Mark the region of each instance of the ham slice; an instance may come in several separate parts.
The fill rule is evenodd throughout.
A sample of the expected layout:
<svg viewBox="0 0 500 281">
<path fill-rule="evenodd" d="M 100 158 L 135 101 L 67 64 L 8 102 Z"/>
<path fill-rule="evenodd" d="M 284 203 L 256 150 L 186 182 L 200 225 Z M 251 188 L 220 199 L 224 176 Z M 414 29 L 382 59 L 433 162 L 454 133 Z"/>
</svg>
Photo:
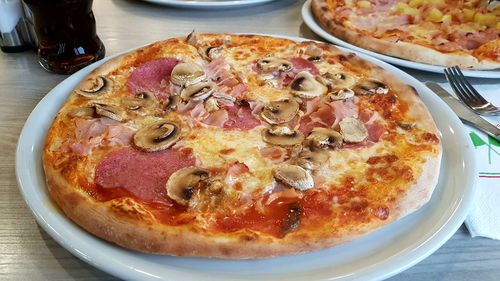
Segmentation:
<svg viewBox="0 0 500 281">
<path fill-rule="evenodd" d="M 279 78 L 281 82 L 281 86 L 283 87 L 287 87 L 293 80 L 298 73 L 302 71 L 307 71 L 314 75 L 318 75 L 319 71 L 317 67 L 311 62 L 303 58 L 297 57 L 293 58 L 289 58 L 288 60 L 293 64 L 292 70 L 287 72 L 279 73 Z"/>
<path fill-rule="evenodd" d="M 229 64 L 225 61 L 223 57 L 219 57 L 211 61 L 211 62 L 204 66 L 205 73 L 206 73 L 208 78 L 215 82 L 217 85 L 221 87 L 221 91 L 227 92 L 228 89 L 235 87 L 241 83 L 231 72 L 231 68 Z"/>
<path fill-rule="evenodd" d="M 224 125 L 224 129 L 234 130 L 232 129 L 248 130 L 260 125 L 260 121 L 253 116 L 252 111 L 248 105 L 243 104 L 241 105 L 235 105 L 226 109 L 228 112 L 228 121 Z"/>
<path fill-rule="evenodd" d="M 230 70 L 230 66 L 226 63 L 223 57 L 219 57 L 219 58 L 213 60 L 209 63 L 204 66 L 204 70 L 208 78 L 214 81 L 219 82 L 224 80 L 230 77 L 229 70 Z"/>
<path fill-rule="evenodd" d="M 320 97 L 316 97 L 314 98 L 306 101 L 306 111 L 304 114 L 304 116 L 306 116 L 310 114 L 316 110 L 318 106 L 319 102 L 321 98 Z"/>
<path fill-rule="evenodd" d="M 217 127 L 222 128 L 227 121 L 228 119 L 228 113 L 226 110 L 222 109 L 216 111 L 209 114 L 208 117 L 201 122 L 207 125 L 208 125 Z"/>
<path fill-rule="evenodd" d="M 271 147 L 265 147 L 261 149 L 260 148 L 260 152 L 261 156 L 273 163 L 280 163 L 284 161 L 289 157 L 287 149 L 284 148 L 279 146 L 273 146 Z"/>
<path fill-rule="evenodd" d="M 368 134 L 367 141 L 369 141 L 374 143 L 378 142 L 381 137 L 386 131 L 386 129 L 381 125 L 377 122 L 373 122 L 375 123 L 365 124 L 365 126 L 368 130 Z"/>
<path fill-rule="evenodd" d="M 234 97 L 240 97 L 243 93 L 247 91 L 248 87 L 244 84 L 238 84 L 230 91 L 229 95 L 233 96 Z"/>
<path fill-rule="evenodd" d="M 318 75 L 319 71 L 317 67 L 311 62 L 303 58 L 297 57 L 293 58 L 289 58 L 288 60 L 293 64 L 292 72 L 296 74 L 302 71 L 307 71 L 314 75 Z"/>
<path fill-rule="evenodd" d="M 130 143 L 132 139 L 133 135 L 133 131 L 130 129 L 121 125 L 112 125 L 108 127 L 108 129 L 107 133 L 104 137 L 104 140 L 109 142 L 110 145 L 126 145 Z"/>
<path fill-rule="evenodd" d="M 277 199 L 281 199 L 285 198 L 288 199 L 299 198 L 302 196 L 293 188 L 288 188 L 284 187 L 286 188 L 279 191 L 271 193 L 265 203 L 265 205 L 269 205 L 270 204 Z"/>
<path fill-rule="evenodd" d="M 333 109 L 335 113 L 335 120 L 332 125 L 332 127 L 336 127 L 340 121 L 344 118 L 349 117 L 357 118 L 358 116 L 358 108 L 357 104 L 359 100 L 358 96 L 353 98 L 340 101 L 335 101 L 330 103 L 330 105 Z"/>
<path fill-rule="evenodd" d="M 324 127 L 331 127 L 334 123 L 336 121 L 337 115 L 337 111 L 333 110 L 332 109 L 329 104 L 323 103 L 325 104 L 320 105 L 317 109 L 309 115 L 311 122 L 322 125 Z"/>
<path fill-rule="evenodd" d="M 225 181 L 228 185 L 232 185 L 237 182 L 239 178 L 240 178 L 245 174 L 250 172 L 249 169 L 245 164 L 240 162 L 235 162 L 228 170 L 226 176 Z"/>
<path fill-rule="evenodd" d="M 358 118 L 358 107 L 359 97 L 354 97 L 346 100 L 335 101 L 328 103 L 310 100 L 306 105 L 306 112 L 313 111 L 301 118 L 300 123 L 299 130 L 306 135 L 310 133 L 314 127 L 328 127 L 326 128 L 336 127 L 342 118 L 351 117 Z"/>
<path fill-rule="evenodd" d="M 82 141 L 80 140 L 87 141 L 94 137 L 99 136 L 104 133 L 107 129 L 108 125 L 102 122 L 103 118 L 95 119 L 88 119 L 76 118 L 75 123 L 76 128 L 75 135 L 77 141 Z M 105 118 L 108 119 L 110 118 Z"/>
<path fill-rule="evenodd" d="M 205 119 L 209 116 L 209 114 L 206 110 L 204 104 L 201 102 L 199 102 L 190 112 L 190 116 L 194 119 L 198 121 L 201 121 Z"/>
<path fill-rule="evenodd" d="M 76 142 L 70 144 L 69 147 L 70 151 L 80 154 L 88 154 L 93 149 L 101 145 L 115 146 L 122 145 L 128 145 L 131 141 L 133 133 L 133 130 L 116 121 L 103 117 L 104 118 L 92 119 L 85 119 L 79 118 L 75 119 L 75 136 Z"/>
</svg>

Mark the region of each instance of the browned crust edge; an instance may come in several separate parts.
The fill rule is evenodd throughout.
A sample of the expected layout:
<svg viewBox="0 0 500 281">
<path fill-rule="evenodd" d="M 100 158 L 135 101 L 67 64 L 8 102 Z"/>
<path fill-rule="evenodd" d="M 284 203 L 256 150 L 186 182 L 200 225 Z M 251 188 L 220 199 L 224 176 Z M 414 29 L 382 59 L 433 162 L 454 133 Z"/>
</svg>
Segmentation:
<svg viewBox="0 0 500 281">
<path fill-rule="evenodd" d="M 492 60 L 486 59 L 479 60 L 475 57 L 469 54 L 463 53 L 443 53 L 431 48 L 411 43 L 401 41 L 393 42 L 368 36 L 346 28 L 340 24 L 335 22 L 326 2 L 326 0 L 312 0 L 311 5 L 311 10 L 314 17 L 325 30 L 335 36 L 356 46 L 379 53 L 421 63 L 449 67 L 457 65 L 462 68 L 466 69 L 483 70 L 490 70 L 500 68 L 500 63 Z"/>
<path fill-rule="evenodd" d="M 441 156 L 429 159 L 424 167 L 422 175 L 416 183 L 408 189 L 408 195 L 416 198 L 401 201 L 400 205 L 391 207 L 389 219 L 383 221 L 375 219 L 355 230 L 333 237 L 304 237 L 308 233 L 301 232 L 298 236 L 292 233 L 281 239 L 246 230 L 233 233 L 213 233 L 192 225 L 176 226 L 171 226 L 140 219 L 135 219 L 121 215 L 112 209 L 109 202 L 96 202 L 93 198 L 78 187 L 71 184 L 65 179 L 60 170 L 53 168 L 52 163 L 46 159 L 47 143 L 42 157 L 48 189 L 51 197 L 69 218 L 84 229 L 98 237 L 124 247 L 146 253 L 163 254 L 178 256 L 196 256 L 232 259 L 242 259 L 265 258 L 295 254 L 323 249 L 353 240 L 357 238 L 392 222 L 414 211 L 427 202 L 438 179 Z M 430 115 L 421 101 L 409 87 L 398 81 L 400 87 L 407 87 L 407 91 L 402 92 L 404 99 L 413 100 L 416 104 L 414 114 L 420 114 L 427 120 L 424 124 L 431 132 L 438 133 Z M 113 59 L 94 70 L 89 76 L 104 74 L 118 66 L 127 54 Z M 379 79 L 393 83 L 394 77 L 379 67 L 363 60 L 364 65 L 371 67 L 372 71 Z M 339 53 L 347 54 L 332 46 L 332 51 Z M 47 141 L 55 129 L 51 127 Z M 355 60 L 363 61 L 354 55 Z"/>
</svg>

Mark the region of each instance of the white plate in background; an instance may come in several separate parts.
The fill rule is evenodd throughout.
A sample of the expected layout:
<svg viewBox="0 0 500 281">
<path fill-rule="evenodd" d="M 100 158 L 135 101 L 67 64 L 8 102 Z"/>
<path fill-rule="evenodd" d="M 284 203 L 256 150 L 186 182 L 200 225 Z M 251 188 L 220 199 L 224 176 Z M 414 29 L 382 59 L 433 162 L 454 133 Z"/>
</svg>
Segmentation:
<svg viewBox="0 0 500 281">
<path fill-rule="evenodd" d="M 143 0 L 141 1 L 149 2 L 162 5 L 169 6 L 188 8 L 206 9 L 227 8 L 232 8 L 248 6 L 257 5 L 277 0 Z"/>
<path fill-rule="evenodd" d="M 356 46 L 345 41 L 331 34 L 322 28 L 319 23 L 316 22 L 311 10 L 311 0 L 307 0 L 302 7 L 302 17 L 306 25 L 315 33 L 326 40 L 337 45 L 345 47 L 355 51 L 361 52 L 389 63 L 396 65 L 418 70 L 439 73 L 444 73 L 444 67 L 406 60 L 404 59 L 382 54 Z M 463 74 L 468 77 L 489 78 L 500 78 L 500 70 L 462 70 Z"/>
</svg>

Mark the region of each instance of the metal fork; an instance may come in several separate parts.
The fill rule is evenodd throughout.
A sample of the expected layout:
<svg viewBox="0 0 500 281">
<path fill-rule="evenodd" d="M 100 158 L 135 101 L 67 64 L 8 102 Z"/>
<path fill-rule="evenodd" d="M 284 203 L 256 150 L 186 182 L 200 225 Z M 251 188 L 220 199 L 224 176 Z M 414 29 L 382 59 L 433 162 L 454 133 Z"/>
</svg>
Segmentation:
<svg viewBox="0 0 500 281">
<path fill-rule="evenodd" d="M 460 69 L 456 66 L 450 68 L 446 68 L 444 71 L 445 75 L 453 90 L 457 95 L 460 100 L 478 114 L 483 115 L 500 115 L 500 108 L 494 105 L 490 102 L 483 98 L 477 91 L 466 79 Z"/>
</svg>

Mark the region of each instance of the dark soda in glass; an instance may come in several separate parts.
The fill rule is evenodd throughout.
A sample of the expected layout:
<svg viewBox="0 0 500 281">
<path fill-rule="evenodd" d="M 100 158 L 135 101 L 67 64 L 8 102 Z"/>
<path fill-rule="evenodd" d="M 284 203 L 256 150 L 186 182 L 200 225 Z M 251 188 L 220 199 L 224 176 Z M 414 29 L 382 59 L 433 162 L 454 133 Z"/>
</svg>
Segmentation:
<svg viewBox="0 0 500 281">
<path fill-rule="evenodd" d="M 61 74 L 70 74 L 82 68 L 87 65 L 104 57 L 105 53 L 105 48 L 102 42 L 96 34 L 96 24 L 92 8 L 93 0 L 23 0 L 27 5 L 32 14 L 36 36 L 38 43 L 38 55 L 40 64 L 49 71 Z"/>
</svg>

